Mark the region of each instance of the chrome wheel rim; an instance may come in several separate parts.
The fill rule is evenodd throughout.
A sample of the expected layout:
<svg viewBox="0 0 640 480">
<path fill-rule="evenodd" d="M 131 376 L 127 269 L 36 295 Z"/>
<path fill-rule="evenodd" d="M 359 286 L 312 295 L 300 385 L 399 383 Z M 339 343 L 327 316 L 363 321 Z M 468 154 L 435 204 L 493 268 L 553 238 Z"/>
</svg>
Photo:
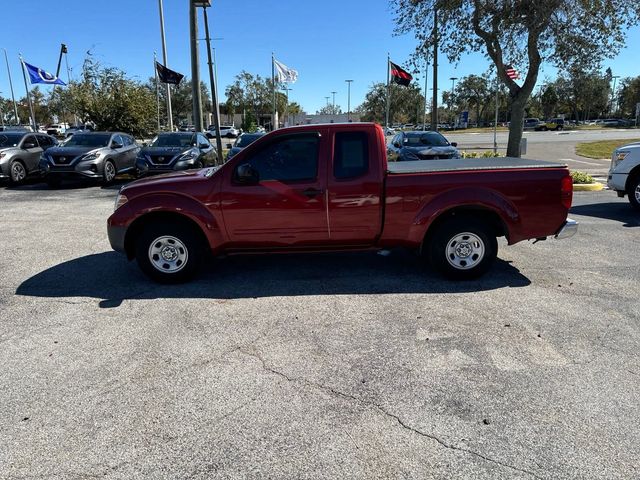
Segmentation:
<svg viewBox="0 0 640 480">
<path fill-rule="evenodd" d="M 157 270 L 166 273 L 175 273 L 183 269 L 187 263 L 188 259 L 188 252 L 187 248 L 183 242 L 177 238 L 172 236 L 161 236 L 154 240 L 151 244 L 148 251 L 148 256 L 151 263 Z"/>
<path fill-rule="evenodd" d="M 14 181 L 18 182 L 23 180 L 26 176 L 26 172 L 22 164 L 18 162 L 15 162 L 12 166 L 12 174 Z"/>
<path fill-rule="evenodd" d="M 114 165 L 110 162 L 106 162 L 104 167 L 105 171 L 105 179 L 108 181 L 112 181 L 115 176 L 115 169 Z"/>
<path fill-rule="evenodd" d="M 640 203 L 640 184 L 639 182 L 636 186 L 634 193 L 634 194 L 636 201 L 636 202 Z"/>
<path fill-rule="evenodd" d="M 451 266 L 459 270 L 467 270 L 475 267 L 481 262 L 485 254 L 485 245 L 481 238 L 475 234 L 470 232 L 465 232 L 454 235 L 447 244 L 446 253 L 447 260 Z"/>
</svg>

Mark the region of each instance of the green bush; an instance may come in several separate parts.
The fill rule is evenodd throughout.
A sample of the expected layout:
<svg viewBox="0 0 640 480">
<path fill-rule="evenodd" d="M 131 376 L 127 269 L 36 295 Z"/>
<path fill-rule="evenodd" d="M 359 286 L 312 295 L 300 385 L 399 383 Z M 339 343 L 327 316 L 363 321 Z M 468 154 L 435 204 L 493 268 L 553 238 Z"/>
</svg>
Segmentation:
<svg viewBox="0 0 640 480">
<path fill-rule="evenodd" d="M 592 176 L 584 172 L 578 171 L 571 171 L 571 175 L 573 182 L 573 184 L 591 184 L 595 183 L 595 181 Z"/>
<path fill-rule="evenodd" d="M 501 156 L 497 153 L 496 153 L 491 150 L 486 150 L 481 154 L 477 152 L 472 152 L 462 151 L 461 154 L 462 158 L 490 158 L 497 157 Z"/>
</svg>

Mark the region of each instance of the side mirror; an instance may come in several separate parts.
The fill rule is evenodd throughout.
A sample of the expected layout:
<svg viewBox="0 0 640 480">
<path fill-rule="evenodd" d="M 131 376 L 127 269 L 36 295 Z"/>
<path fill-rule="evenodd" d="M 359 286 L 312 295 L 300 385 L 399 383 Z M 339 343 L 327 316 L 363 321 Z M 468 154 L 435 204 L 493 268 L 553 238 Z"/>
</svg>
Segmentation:
<svg viewBox="0 0 640 480">
<path fill-rule="evenodd" d="M 236 180 L 240 183 L 244 185 L 255 185 L 259 183 L 259 174 L 250 164 L 246 163 L 238 166 L 236 170 Z"/>
<path fill-rule="evenodd" d="M 450 145 L 454 147 L 457 147 L 458 143 L 457 145 L 457 142 L 451 142 L 451 143 Z"/>
<path fill-rule="evenodd" d="M 111 148 L 114 149 L 118 149 L 123 148 L 123 144 L 117 143 L 118 142 L 113 142 Z"/>
<path fill-rule="evenodd" d="M 26 150 L 27 149 L 35 148 L 38 146 L 35 143 L 31 142 L 26 142 L 28 143 L 24 143 L 22 148 Z"/>
<path fill-rule="evenodd" d="M 393 145 L 396 148 L 401 148 L 401 146 L 399 142 L 394 142 Z"/>
<path fill-rule="evenodd" d="M 201 143 L 197 146 L 201 149 L 205 149 L 210 147 L 210 144 L 206 143 Z"/>
</svg>

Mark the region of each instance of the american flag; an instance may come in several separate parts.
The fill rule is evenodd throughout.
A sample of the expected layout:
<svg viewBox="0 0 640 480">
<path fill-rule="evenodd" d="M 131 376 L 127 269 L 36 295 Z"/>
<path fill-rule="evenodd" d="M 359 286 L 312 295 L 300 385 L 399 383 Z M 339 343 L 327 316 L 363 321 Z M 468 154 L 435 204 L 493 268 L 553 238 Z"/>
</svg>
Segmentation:
<svg viewBox="0 0 640 480">
<path fill-rule="evenodd" d="M 513 80 L 518 79 L 520 78 L 519 73 L 517 70 L 510 65 L 506 65 L 508 66 L 505 66 L 505 72 L 508 77 Z"/>
</svg>

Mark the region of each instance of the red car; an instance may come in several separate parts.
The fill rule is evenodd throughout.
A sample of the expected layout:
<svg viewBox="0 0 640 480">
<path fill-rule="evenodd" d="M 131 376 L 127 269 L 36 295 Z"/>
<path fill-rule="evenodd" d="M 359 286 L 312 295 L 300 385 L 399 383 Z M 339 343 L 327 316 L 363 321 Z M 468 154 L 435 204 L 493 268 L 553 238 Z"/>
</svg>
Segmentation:
<svg viewBox="0 0 640 480">
<path fill-rule="evenodd" d="M 566 218 L 572 201 L 572 181 L 565 165 L 514 158 L 456 159 L 387 163 L 385 139 L 382 129 L 374 123 L 305 125 L 277 130 L 256 141 L 221 167 L 173 173 L 131 183 L 121 189 L 116 201 L 116 210 L 108 220 L 108 234 L 112 248 L 137 261 L 143 272 L 159 282 L 182 282 L 195 275 L 206 254 L 346 250 L 377 250 L 403 246 L 416 251 L 447 277 L 458 279 L 475 278 L 487 271 L 497 256 L 497 237 L 505 236 L 510 245 L 527 239 L 566 238 L 576 233 L 577 223 Z"/>
</svg>

